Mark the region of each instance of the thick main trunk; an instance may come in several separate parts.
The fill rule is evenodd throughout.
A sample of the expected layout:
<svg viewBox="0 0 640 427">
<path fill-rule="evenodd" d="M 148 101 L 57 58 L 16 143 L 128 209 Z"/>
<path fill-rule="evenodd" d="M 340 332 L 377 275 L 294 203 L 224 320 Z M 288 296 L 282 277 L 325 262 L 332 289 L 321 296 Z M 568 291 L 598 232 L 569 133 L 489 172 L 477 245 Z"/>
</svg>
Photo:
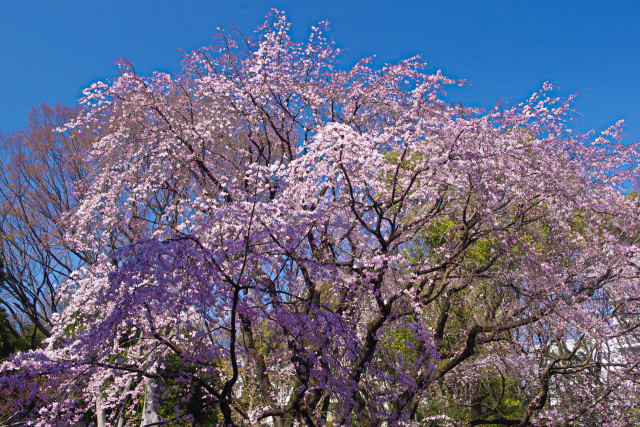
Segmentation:
<svg viewBox="0 0 640 427">
<path fill-rule="evenodd" d="M 143 413 L 142 414 L 141 427 L 153 424 L 160 423 L 161 419 L 157 411 L 158 410 L 157 393 L 157 380 L 154 378 L 146 378 L 145 380 Z"/>
<path fill-rule="evenodd" d="M 106 414 L 103 405 L 103 398 L 101 393 L 97 398 L 96 403 L 96 421 L 97 427 L 106 427 L 107 423 L 106 418 Z"/>
<path fill-rule="evenodd" d="M 482 392 L 482 388 L 480 384 L 477 384 L 472 394 L 470 404 L 470 416 L 471 422 L 482 418 L 482 402 L 484 395 Z"/>
</svg>

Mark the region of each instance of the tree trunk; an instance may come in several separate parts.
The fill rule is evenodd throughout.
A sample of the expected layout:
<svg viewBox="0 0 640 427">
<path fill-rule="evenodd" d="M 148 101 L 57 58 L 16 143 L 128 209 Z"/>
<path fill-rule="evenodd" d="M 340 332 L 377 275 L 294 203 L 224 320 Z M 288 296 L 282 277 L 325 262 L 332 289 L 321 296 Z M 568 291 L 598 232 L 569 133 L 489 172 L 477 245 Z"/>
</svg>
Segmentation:
<svg viewBox="0 0 640 427">
<path fill-rule="evenodd" d="M 484 396 L 482 392 L 482 387 L 479 382 L 475 387 L 475 389 L 471 396 L 470 409 L 470 417 L 471 421 L 477 420 L 482 418 L 482 400 Z"/>
<path fill-rule="evenodd" d="M 151 424 L 159 423 L 161 420 L 157 412 L 158 408 L 157 395 L 157 379 L 153 378 L 145 378 L 144 401 L 142 416 L 141 427 Z"/>
<path fill-rule="evenodd" d="M 106 422 L 106 415 L 103 406 L 103 398 L 101 393 L 100 393 L 97 398 L 96 403 L 96 419 L 97 427 L 106 427 L 107 423 Z"/>
</svg>

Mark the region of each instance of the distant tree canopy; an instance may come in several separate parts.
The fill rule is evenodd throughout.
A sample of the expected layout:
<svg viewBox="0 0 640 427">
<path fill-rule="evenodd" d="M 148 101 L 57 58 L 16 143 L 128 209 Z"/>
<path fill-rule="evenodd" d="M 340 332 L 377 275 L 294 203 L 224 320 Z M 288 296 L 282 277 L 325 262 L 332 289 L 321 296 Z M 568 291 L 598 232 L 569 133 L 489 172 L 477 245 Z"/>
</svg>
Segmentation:
<svg viewBox="0 0 640 427">
<path fill-rule="evenodd" d="M 486 112 L 443 101 L 443 87 L 459 83 L 440 74 L 427 74 L 419 57 L 375 69 L 367 58 L 345 71 L 338 66 L 339 50 L 326 38 L 324 25 L 313 27 L 307 42 L 292 42 L 284 14 L 274 11 L 252 41 L 222 33 L 217 43 L 186 55 L 181 74 L 141 77 L 126 60 L 114 80 L 94 84 L 84 92 L 83 106 L 47 132 L 51 139 L 41 152 L 31 146 L 13 157 L 14 172 L 4 174 L 6 191 L 3 257 L 27 296 L 7 289 L 3 302 L 9 311 L 17 307 L 47 338 L 46 347 L 16 356 L 1 366 L 0 391 L 5 413 L 38 425 L 90 422 L 107 424 L 344 425 L 379 425 L 382 421 L 429 425 L 632 424 L 638 422 L 640 350 L 639 212 L 636 199 L 622 192 L 635 179 L 638 145 L 621 143 L 621 122 L 596 136 L 575 134 L 568 126 L 572 100 L 553 97 L 549 84 L 523 103 Z"/>
<path fill-rule="evenodd" d="M 76 253 L 64 242 L 63 235 L 64 231 L 59 223 L 60 216 L 76 205 L 77 201 L 72 184 L 84 176 L 84 168 L 88 165 L 80 156 L 85 154 L 90 140 L 76 132 L 63 134 L 55 131 L 76 116 L 79 110 L 59 105 L 53 107 L 44 104 L 34 109 L 30 115 L 27 129 L 2 138 L 0 149 L 0 302 L 19 334 L 25 335 L 29 331 L 31 347 L 35 346 L 41 337 L 50 335 L 52 324 L 51 315 L 60 310 L 60 296 L 56 290 L 85 259 L 82 254 Z"/>
</svg>

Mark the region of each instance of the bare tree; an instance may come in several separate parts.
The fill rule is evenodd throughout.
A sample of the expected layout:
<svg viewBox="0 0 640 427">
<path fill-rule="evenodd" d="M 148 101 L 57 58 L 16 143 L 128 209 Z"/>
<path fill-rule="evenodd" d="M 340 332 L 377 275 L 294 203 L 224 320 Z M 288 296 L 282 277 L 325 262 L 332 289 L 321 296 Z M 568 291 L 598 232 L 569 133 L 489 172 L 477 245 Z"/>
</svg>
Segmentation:
<svg viewBox="0 0 640 427">
<path fill-rule="evenodd" d="M 86 254 L 75 251 L 63 243 L 61 237 L 65 232 L 59 221 L 61 215 L 77 203 L 77 191 L 71 184 L 84 176 L 86 164 L 83 159 L 90 140 L 90 135 L 75 132 L 59 133 L 57 129 L 77 114 L 77 109 L 59 105 L 53 107 L 43 104 L 32 109 L 26 130 L 3 136 L 0 142 L 0 303 L 8 313 L 17 332 L 21 334 L 29 334 L 32 346 L 36 345 L 38 337 L 49 336 L 52 316 L 61 306 L 59 287 L 78 266 L 88 261 Z"/>
</svg>

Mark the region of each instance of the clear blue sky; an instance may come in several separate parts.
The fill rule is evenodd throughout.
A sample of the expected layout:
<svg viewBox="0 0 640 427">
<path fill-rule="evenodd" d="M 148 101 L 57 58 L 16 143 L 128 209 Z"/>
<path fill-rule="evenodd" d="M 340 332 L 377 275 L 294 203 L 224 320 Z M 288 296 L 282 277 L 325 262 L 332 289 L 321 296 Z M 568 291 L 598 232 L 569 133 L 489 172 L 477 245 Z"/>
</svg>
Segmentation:
<svg viewBox="0 0 640 427">
<path fill-rule="evenodd" d="M 215 0 L 91 1 L 0 0 L 0 130 L 8 132 L 24 127 L 31 105 L 41 102 L 73 104 L 86 85 L 114 75 L 113 59 L 120 57 L 128 58 L 142 75 L 154 70 L 175 71 L 179 68 L 179 48 L 190 50 L 209 43 L 216 27 L 230 28 L 232 23 L 248 34 L 259 25 L 270 8 L 275 7 L 285 11 L 293 23 L 295 36 L 304 37 L 311 25 L 322 19 L 329 19 L 337 46 L 347 49 L 345 62 L 349 64 L 361 57 L 376 54 L 381 63 L 421 53 L 433 70 L 440 69 L 449 76 L 468 79 L 474 86 L 455 91 L 451 96 L 472 105 L 488 107 L 500 99 L 515 102 L 522 100 L 548 80 L 556 83 L 561 94 L 579 93 L 580 122 L 575 125 L 578 130 L 601 129 L 621 118 L 626 120 L 630 140 L 640 140 L 640 1 L 507 1 L 401 0 L 393 1 L 363 0 L 301 0 L 293 1 Z"/>
</svg>

